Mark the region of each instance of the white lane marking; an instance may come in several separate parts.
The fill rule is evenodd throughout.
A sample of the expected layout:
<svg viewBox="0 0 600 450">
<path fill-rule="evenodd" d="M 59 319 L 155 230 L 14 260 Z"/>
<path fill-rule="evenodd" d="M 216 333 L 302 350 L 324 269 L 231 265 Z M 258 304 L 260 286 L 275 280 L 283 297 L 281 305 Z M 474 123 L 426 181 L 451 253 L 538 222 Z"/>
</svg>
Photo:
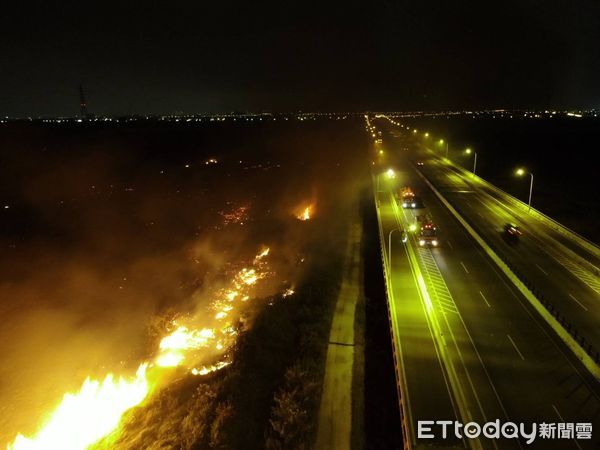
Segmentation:
<svg viewBox="0 0 600 450">
<path fill-rule="evenodd" d="M 543 273 L 548 276 L 549 274 L 541 267 L 537 264 L 534 265 Z"/>
<path fill-rule="evenodd" d="M 481 296 L 485 302 L 487 306 L 491 308 L 491 306 L 486 298 L 482 292 L 483 291 L 479 291 L 479 292 Z"/>
<path fill-rule="evenodd" d="M 469 274 L 469 271 L 468 270 L 462 261 L 460 263 L 467 274 Z"/>
<path fill-rule="evenodd" d="M 560 418 L 560 420 L 564 422 L 564 420 L 562 416 L 554 404 L 551 405 L 554 410 L 559 418 Z"/>
<path fill-rule="evenodd" d="M 519 349 L 516 345 L 514 341 L 508 333 L 507 336 L 510 341 L 515 349 L 522 360 L 525 360 L 524 356 L 522 354 Z"/>
<path fill-rule="evenodd" d="M 569 292 L 568 296 L 581 306 L 585 311 L 588 311 L 588 308 L 583 304 L 576 298 L 571 294 Z"/>
<path fill-rule="evenodd" d="M 469 339 L 477 357 L 486 375 L 488 381 L 504 414 L 504 417 L 509 417 L 493 382 L 474 341 L 454 301 L 442 276 L 440 279 L 443 286 L 446 289 L 455 308 L 459 318 Z M 443 313 L 444 319 L 452 337 L 453 343 L 458 353 L 461 362 L 466 374 L 469 383 L 483 417 L 487 417 L 480 402 L 479 397 L 475 388 L 459 347 L 453 334 L 445 313 Z M 440 271 L 435 261 L 432 256 L 432 262 L 438 272 Z M 492 440 L 495 450 L 498 450 L 498 446 L 496 442 Z M 446 345 L 445 339 L 442 334 L 442 339 Z M 519 442 L 519 448 L 523 450 L 522 446 Z M 452 401 L 453 407 L 456 412 L 454 405 L 455 401 Z M 449 214 L 447 210 L 445 214 Z M 449 365 L 452 365 L 451 360 Z M 437 352 L 437 345 L 436 347 L 436 354 Z M 465 446 L 467 445 L 465 441 Z"/>
<path fill-rule="evenodd" d="M 448 246 L 452 249 L 453 249 L 453 247 L 450 241 L 447 241 Z"/>
<path fill-rule="evenodd" d="M 575 366 L 571 360 L 571 353 L 567 354 L 563 348 L 559 346 L 554 342 L 554 338 L 546 328 L 546 322 L 541 319 L 539 315 L 534 315 L 518 295 L 514 285 L 508 284 L 498 266 L 492 263 L 482 247 L 469 239 L 470 244 L 480 256 L 484 264 L 488 265 L 508 291 L 515 299 L 519 305 L 537 326 L 540 331 L 554 344 L 554 349 L 563 356 L 564 360 L 570 367 L 577 376 L 577 378 L 582 384 L 586 386 L 596 400 L 600 401 L 600 396 L 594 392 L 594 388 L 587 380 L 587 372 L 583 372 L 579 367 Z M 455 217 L 446 209 L 444 209 L 445 213 L 450 217 Z M 521 444 L 517 441 L 517 442 L 522 449 Z"/>
<path fill-rule="evenodd" d="M 440 352 L 436 343 L 436 339 L 432 328 L 433 324 L 426 312 L 424 295 L 427 294 L 427 289 L 423 290 L 420 284 L 413 264 L 410 264 L 412 274 L 418 287 L 417 291 L 421 302 L 421 306 L 425 312 L 427 327 L 434 342 L 434 349 L 441 368 L 446 364 L 446 360 Z M 457 406 L 453 393 L 455 391 L 454 386 L 451 387 L 452 382 L 449 378 L 449 372 L 442 370 L 444 381 L 450 400 L 452 408 L 456 417 L 459 417 L 459 413 L 457 410 Z M 404 221 L 400 218 L 400 212 L 391 192 L 390 193 L 392 200 L 392 211 L 397 225 L 402 226 L 407 219 L 407 215 L 404 209 L 400 210 L 403 217 Z M 410 246 L 403 246 L 407 256 L 410 260 Z M 410 402 L 410 397 L 407 395 L 408 407 L 408 415 L 411 415 Z M 394 313 L 394 323 L 398 329 L 397 315 Z M 393 288 L 391 291 L 392 300 L 391 305 L 395 305 L 393 298 Z M 404 374 L 404 363 L 400 368 Z M 382 234 L 381 222 L 379 220 L 380 230 Z M 402 345 L 399 345 L 400 353 L 402 350 Z M 402 358 L 402 353 L 399 357 Z"/>
<path fill-rule="evenodd" d="M 565 422 L 562 416 L 555 405 L 553 404 L 551 405 L 554 410 L 561 421 L 561 422 L 565 423 Z M 578 443 L 576 439 L 573 439 L 573 441 L 580 450 L 582 450 L 581 446 Z"/>
<path fill-rule="evenodd" d="M 547 329 L 546 323 L 540 319 L 539 315 L 534 315 L 524 301 L 517 294 L 516 288 L 505 280 L 502 273 L 496 265 L 492 264 L 482 247 L 473 241 L 469 240 L 471 244 L 476 250 L 482 259 L 498 277 L 508 291 L 517 301 L 521 307 L 537 326 L 540 331 L 554 344 L 554 349 L 563 356 L 564 360 L 577 376 L 578 380 L 591 391 L 594 398 L 600 401 L 600 396 L 594 392 L 594 389 L 587 379 L 588 373 L 577 366 L 575 366 L 571 360 L 571 354 L 566 352 L 563 348 L 555 343 L 554 338 Z M 446 207 L 444 211 L 449 217 L 455 217 Z M 477 197 L 473 197 L 484 205 L 486 204 Z M 520 447 L 522 445 L 517 441 Z M 499 203 L 500 201 L 494 199 Z M 490 210 L 492 208 L 487 206 Z"/>
</svg>

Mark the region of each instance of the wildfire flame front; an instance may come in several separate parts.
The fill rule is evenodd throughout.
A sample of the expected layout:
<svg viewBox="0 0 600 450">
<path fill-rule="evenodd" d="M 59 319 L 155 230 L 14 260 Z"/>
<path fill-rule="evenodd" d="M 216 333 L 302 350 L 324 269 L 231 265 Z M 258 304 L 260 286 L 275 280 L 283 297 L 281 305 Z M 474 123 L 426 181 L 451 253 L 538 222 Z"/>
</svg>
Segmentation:
<svg viewBox="0 0 600 450">
<path fill-rule="evenodd" d="M 194 328 L 174 322 L 175 330 L 163 338 L 160 342 L 157 356 L 152 364 L 146 362 L 140 365 L 134 378 L 120 377 L 116 380 L 113 374 L 108 374 L 102 382 L 88 379 L 83 384 L 79 392 L 65 394 L 61 402 L 33 437 L 28 437 L 18 434 L 13 443 L 7 445 L 7 450 L 84 450 L 117 429 L 124 412 L 141 404 L 151 391 L 149 371 L 165 370 L 165 368 L 181 366 L 192 351 L 210 347 L 219 354 L 223 354 L 234 342 L 237 332 L 226 319 L 234 307 L 233 302 L 246 302 L 250 297 L 250 288 L 267 276 L 265 258 L 269 253 L 269 248 L 264 248 L 254 258 L 252 267 L 240 269 L 231 280 L 229 288 L 218 291 L 212 305 L 221 324 L 219 328 Z M 232 361 L 223 360 L 214 364 L 190 369 L 191 374 L 199 376 L 214 372 L 228 366 Z"/>
</svg>

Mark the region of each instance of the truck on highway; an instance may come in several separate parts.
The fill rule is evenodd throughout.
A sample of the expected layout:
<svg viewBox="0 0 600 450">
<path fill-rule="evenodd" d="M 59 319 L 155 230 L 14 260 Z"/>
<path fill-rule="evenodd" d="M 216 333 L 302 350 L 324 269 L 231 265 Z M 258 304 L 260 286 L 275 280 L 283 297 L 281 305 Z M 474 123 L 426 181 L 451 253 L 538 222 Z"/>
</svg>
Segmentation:
<svg viewBox="0 0 600 450">
<path fill-rule="evenodd" d="M 420 198 L 415 195 L 413 190 L 409 187 L 404 187 L 399 190 L 398 199 L 401 204 L 403 208 L 412 209 L 418 208 L 422 208 L 422 202 Z"/>
<path fill-rule="evenodd" d="M 437 235 L 437 229 L 431 221 L 423 222 L 418 233 L 417 239 L 419 246 L 424 247 L 438 247 L 439 243 Z"/>
</svg>

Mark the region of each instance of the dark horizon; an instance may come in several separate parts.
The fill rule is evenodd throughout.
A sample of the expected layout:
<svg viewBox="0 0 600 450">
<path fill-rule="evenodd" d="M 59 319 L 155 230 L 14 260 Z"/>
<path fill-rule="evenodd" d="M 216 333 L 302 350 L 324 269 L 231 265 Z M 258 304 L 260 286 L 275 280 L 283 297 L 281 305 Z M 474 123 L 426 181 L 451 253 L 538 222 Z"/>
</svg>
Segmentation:
<svg viewBox="0 0 600 450">
<path fill-rule="evenodd" d="M 83 83 L 90 113 L 102 115 L 213 113 L 224 111 L 384 111 L 403 110 L 553 108 L 563 109 L 596 108 L 600 105 L 600 88 L 596 82 L 600 77 L 600 5 L 596 2 L 505 2 L 500 6 L 471 2 L 451 3 L 436 0 L 427 2 L 337 2 L 322 4 L 307 2 L 248 4 L 200 4 L 184 1 L 164 5 L 103 3 L 95 5 L 62 2 L 59 6 L 40 2 L 7 5 L 0 21 L 5 36 L 0 42 L 3 69 L 0 73 L 0 116 L 74 116 L 79 110 L 78 84 Z"/>
</svg>

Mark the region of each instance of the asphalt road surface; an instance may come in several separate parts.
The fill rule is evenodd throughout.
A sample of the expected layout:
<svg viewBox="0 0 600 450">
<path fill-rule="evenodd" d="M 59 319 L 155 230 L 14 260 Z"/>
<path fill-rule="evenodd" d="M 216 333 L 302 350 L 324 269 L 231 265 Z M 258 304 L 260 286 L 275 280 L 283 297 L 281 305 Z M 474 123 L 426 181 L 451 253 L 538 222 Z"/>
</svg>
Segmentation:
<svg viewBox="0 0 600 450">
<path fill-rule="evenodd" d="M 600 352 L 600 279 L 593 271 L 587 268 L 576 253 L 583 253 L 583 249 L 556 232 L 543 222 L 532 217 L 519 208 L 511 208 L 508 202 L 499 201 L 471 184 L 467 178 L 458 174 L 455 170 L 437 160 L 433 159 L 422 167 L 422 171 L 448 200 L 459 207 L 462 215 L 474 225 L 487 242 L 492 242 L 505 259 L 511 263 L 545 299 L 551 302 L 595 349 Z M 509 222 L 517 224 L 524 234 L 517 243 L 512 243 L 504 238 L 502 226 Z M 595 267 L 595 256 L 586 252 L 586 261 Z"/>
<path fill-rule="evenodd" d="M 411 219 L 410 213 L 394 204 L 390 189 L 409 186 L 416 190 L 439 229 L 440 248 L 417 250 L 422 264 L 434 265 L 434 275 L 441 276 L 446 289 L 433 302 L 434 314 L 447 331 L 440 341 L 449 349 L 445 358 L 436 358 L 436 337 L 427 338 L 426 313 L 418 313 L 416 294 L 410 291 L 410 268 L 404 259 L 400 233 L 393 234 L 391 276 L 393 295 L 391 299 L 392 314 L 398 317 L 396 337 L 402 350 L 401 361 L 405 370 L 413 428 L 420 417 L 436 420 L 464 416 L 457 404 L 461 396 L 448 381 L 445 368 L 450 364 L 455 367 L 466 408 L 474 419 L 545 423 L 573 422 L 592 423 L 595 430 L 600 429 L 600 390 L 598 384 L 572 355 L 542 319 L 492 262 L 425 184 L 404 151 L 392 141 L 385 150 L 385 164 L 396 167 L 396 178 L 378 183 L 381 189 L 388 192 L 379 193 L 382 236 L 387 242 L 389 230 Z M 513 248 L 504 242 L 499 231 L 505 221 L 490 217 L 490 208 L 473 199 L 468 187 L 461 186 L 459 178 L 426 161 L 423 167 L 429 177 L 452 178 L 447 188 L 474 205 L 480 204 L 481 220 L 489 223 L 488 233 L 515 253 L 534 246 L 532 242 Z M 582 296 L 582 302 L 592 302 L 592 294 L 588 297 L 573 289 L 575 285 L 584 291 L 589 288 L 563 266 L 549 263 L 551 258 L 537 254 L 535 258 L 521 256 L 523 267 L 535 268 L 562 292 L 566 289 L 566 279 L 570 283 L 568 289 Z M 600 447 L 600 432 L 596 431 L 590 440 L 538 439 L 531 446 L 515 440 L 481 441 L 483 448 L 591 449 Z M 437 280 L 427 277 L 427 290 L 435 292 Z M 462 443 L 443 441 L 435 445 L 458 445 Z M 536 263 L 550 275 L 546 275 L 537 267 Z"/>
</svg>

